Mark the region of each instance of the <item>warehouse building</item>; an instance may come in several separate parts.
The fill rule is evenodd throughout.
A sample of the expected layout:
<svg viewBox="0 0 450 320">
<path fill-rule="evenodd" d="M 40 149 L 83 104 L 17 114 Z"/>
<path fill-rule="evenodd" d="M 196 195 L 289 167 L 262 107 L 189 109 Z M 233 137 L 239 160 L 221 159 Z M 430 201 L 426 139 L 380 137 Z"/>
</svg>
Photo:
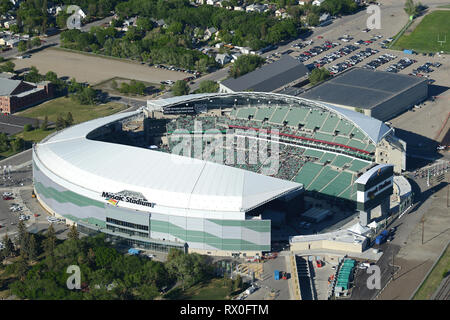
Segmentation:
<svg viewBox="0 0 450 320">
<path fill-rule="evenodd" d="M 405 111 L 428 98 L 428 87 L 427 80 L 418 77 L 381 71 L 376 71 L 360 68 L 354 68 L 341 74 L 300 94 L 301 97 L 313 100 L 329 103 L 344 108 L 363 113 L 368 116 L 384 121 L 388 120 Z"/>
<path fill-rule="evenodd" d="M 227 79 L 221 82 L 219 91 L 223 93 L 227 93 L 247 91 L 264 92 L 277 92 L 287 87 L 299 84 L 307 79 L 308 69 L 299 61 L 288 55 L 284 55 L 281 59 L 270 64 L 267 64 L 255 70 L 240 77 Z"/>
</svg>

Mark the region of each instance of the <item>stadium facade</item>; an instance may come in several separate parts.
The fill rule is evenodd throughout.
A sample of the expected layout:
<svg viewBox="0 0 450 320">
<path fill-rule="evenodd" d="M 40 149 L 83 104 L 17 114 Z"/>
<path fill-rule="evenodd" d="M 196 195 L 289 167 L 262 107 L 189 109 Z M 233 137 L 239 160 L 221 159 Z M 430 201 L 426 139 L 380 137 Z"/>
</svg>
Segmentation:
<svg viewBox="0 0 450 320">
<path fill-rule="evenodd" d="M 271 250 L 271 235 L 273 224 L 281 215 L 287 220 L 304 212 L 303 198 L 306 191 L 340 202 L 356 204 L 357 189 L 353 186 L 356 179 L 375 165 L 377 147 L 395 138 L 393 129 L 381 122 L 358 113 L 325 104 L 286 95 L 267 93 L 242 92 L 225 94 L 204 94 L 149 101 L 147 107 L 135 112 L 122 113 L 72 126 L 48 137 L 33 147 L 33 175 L 34 189 L 38 200 L 49 213 L 66 219 L 66 223 L 76 223 L 80 231 L 87 234 L 103 232 L 114 241 L 124 242 L 128 245 L 163 251 L 173 247 L 188 251 L 214 255 L 253 255 Z M 218 163 L 209 158 L 198 158 L 173 154 L 175 146 L 172 140 L 177 129 L 184 129 L 190 134 L 195 133 L 195 120 L 202 121 L 205 130 L 199 133 L 208 137 L 228 130 L 234 139 L 242 138 L 273 143 L 280 148 L 279 168 L 273 174 L 263 174 L 264 161 L 257 159 L 256 163 Z M 240 152 L 238 144 L 232 142 L 231 146 L 219 145 L 215 153 L 230 152 L 235 156 Z M 243 144 L 247 159 L 252 144 Z M 257 137 L 247 134 L 249 129 L 257 133 Z M 401 158 L 396 165 L 401 171 L 402 163 Z"/>
</svg>

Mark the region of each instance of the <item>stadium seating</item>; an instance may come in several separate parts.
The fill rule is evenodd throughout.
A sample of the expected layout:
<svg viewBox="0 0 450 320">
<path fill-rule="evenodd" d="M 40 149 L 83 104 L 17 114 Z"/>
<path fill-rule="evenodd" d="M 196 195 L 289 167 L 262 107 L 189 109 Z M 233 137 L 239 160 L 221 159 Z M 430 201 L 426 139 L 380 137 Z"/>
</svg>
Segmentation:
<svg viewBox="0 0 450 320">
<path fill-rule="evenodd" d="M 269 175 L 282 179 L 295 181 L 303 184 L 306 190 L 315 191 L 328 196 L 351 200 L 356 200 L 356 192 L 353 183 L 359 173 L 372 165 L 373 156 L 360 151 L 344 147 L 346 146 L 374 153 L 376 147 L 367 137 L 362 130 L 349 121 L 328 110 L 322 110 L 309 107 L 299 108 L 266 105 L 262 107 L 244 107 L 232 110 L 230 116 L 211 116 L 203 114 L 196 116 L 181 116 L 167 123 L 166 129 L 169 133 L 177 129 L 183 129 L 193 133 L 195 121 L 201 121 L 203 131 L 216 128 L 223 132 L 231 126 L 239 126 L 245 128 L 254 128 L 259 130 L 259 138 L 268 137 L 276 131 L 280 132 L 279 156 L 279 170 Z M 225 145 L 215 151 L 222 153 L 222 163 L 254 172 L 261 173 L 263 168 L 269 164 L 262 163 L 258 156 L 255 163 L 250 163 L 248 155 L 257 153 L 256 150 L 249 150 L 249 146 L 256 145 L 247 143 L 241 151 L 235 143 L 231 148 Z M 215 154 L 208 150 L 206 140 L 202 146 L 205 161 L 215 161 Z M 169 138 L 169 146 L 163 146 L 160 150 L 164 152 L 170 152 L 178 140 L 174 142 Z M 230 163 L 225 163 L 227 155 L 230 151 L 235 156 Z M 335 143 L 335 145 L 312 140 L 302 139 L 297 137 L 312 138 L 318 140 Z M 250 135 L 241 129 L 239 134 Z M 192 153 L 195 146 L 191 146 Z M 271 133 L 264 132 L 269 129 Z"/>
</svg>

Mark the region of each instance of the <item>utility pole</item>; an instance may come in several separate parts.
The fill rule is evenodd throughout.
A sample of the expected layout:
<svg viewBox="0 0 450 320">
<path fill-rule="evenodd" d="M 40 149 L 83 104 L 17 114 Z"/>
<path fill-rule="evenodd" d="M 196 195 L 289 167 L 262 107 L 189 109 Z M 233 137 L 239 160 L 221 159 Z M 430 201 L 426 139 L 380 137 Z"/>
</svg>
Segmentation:
<svg viewBox="0 0 450 320">
<path fill-rule="evenodd" d="M 424 243 L 424 225 L 425 219 L 423 216 L 421 220 L 422 226 L 422 246 Z"/>
</svg>

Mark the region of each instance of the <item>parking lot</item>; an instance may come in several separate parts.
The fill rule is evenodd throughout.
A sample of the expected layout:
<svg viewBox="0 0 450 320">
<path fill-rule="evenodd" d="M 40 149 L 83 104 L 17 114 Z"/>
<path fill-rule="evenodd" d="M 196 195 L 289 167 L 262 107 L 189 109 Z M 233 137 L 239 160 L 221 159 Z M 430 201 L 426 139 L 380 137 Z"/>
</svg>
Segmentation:
<svg viewBox="0 0 450 320">
<path fill-rule="evenodd" d="M 17 226 L 20 220 L 24 220 L 26 226 L 29 231 L 35 233 L 45 232 L 48 228 L 51 222 L 48 221 L 49 215 L 40 205 L 36 199 L 32 195 L 31 164 L 20 169 L 11 172 L 11 174 L 1 175 L 0 178 L 0 240 L 7 234 L 13 237 L 17 234 Z M 52 221 L 58 238 L 63 239 L 67 236 L 68 228 L 63 221 L 56 221 Z"/>
<path fill-rule="evenodd" d="M 406 54 L 402 52 L 388 49 L 386 44 L 392 41 L 392 38 L 383 39 L 383 35 L 379 34 L 375 34 L 370 37 L 370 32 L 364 34 L 367 36 L 355 35 L 353 36 L 346 34 L 336 39 L 331 38 L 325 39 L 321 36 L 317 38 L 293 44 L 291 49 L 280 52 L 273 53 L 268 57 L 267 62 L 270 63 L 277 60 L 284 54 L 289 54 L 305 64 L 310 69 L 325 67 L 333 76 L 351 67 L 357 66 L 373 70 L 378 70 L 397 73 L 399 72 L 411 75 L 431 78 L 431 73 L 443 65 L 445 57 L 441 55 L 431 54 Z M 429 79 L 431 84 L 436 80 Z M 370 39 L 364 41 L 368 36 Z"/>
<path fill-rule="evenodd" d="M 8 135 L 12 135 L 21 132 L 26 124 L 31 124 L 29 125 L 35 126 L 36 124 L 36 119 L 17 116 L 1 113 L 0 114 L 0 132 L 5 133 Z"/>
</svg>

